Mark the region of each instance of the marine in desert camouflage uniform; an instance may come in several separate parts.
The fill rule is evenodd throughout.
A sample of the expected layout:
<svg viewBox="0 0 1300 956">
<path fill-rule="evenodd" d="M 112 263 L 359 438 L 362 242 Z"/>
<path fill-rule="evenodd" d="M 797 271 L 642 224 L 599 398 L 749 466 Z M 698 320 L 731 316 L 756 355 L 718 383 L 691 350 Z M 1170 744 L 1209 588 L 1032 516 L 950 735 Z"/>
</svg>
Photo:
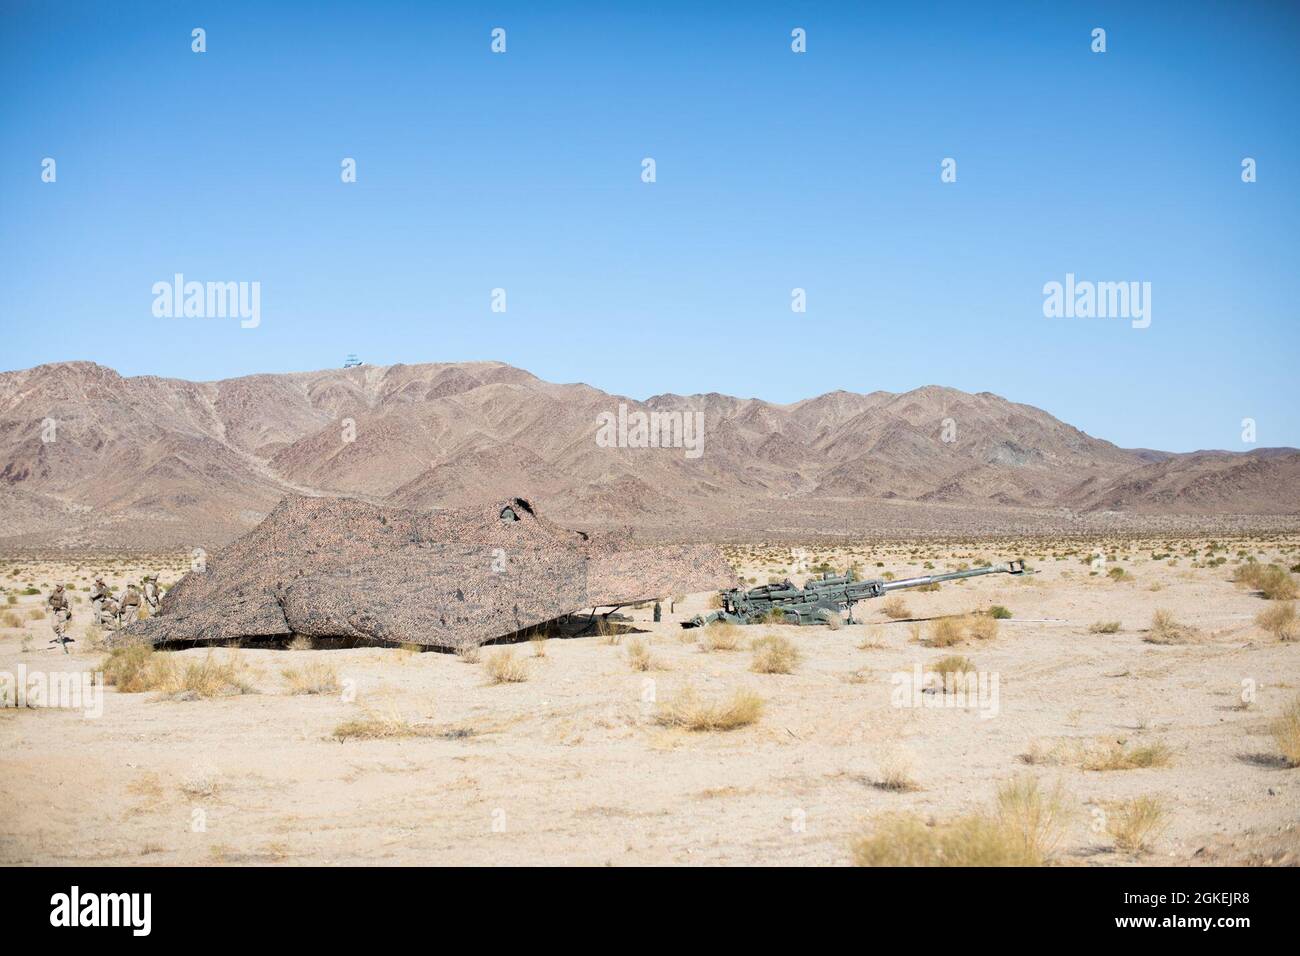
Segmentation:
<svg viewBox="0 0 1300 956">
<path fill-rule="evenodd" d="M 126 589 L 118 600 L 119 609 L 118 614 L 118 627 L 138 621 L 141 599 L 139 591 L 134 584 L 128 584 Z"/>
<path fill-rule="evenodd" d="M 143 595 L 145 603 L 148 608 L 151 615 L 157 613 L 160 603 L 161 595 L 156 574 L 143 577 Z"/>
<path fill-rule="evenodd" d="M 119 610 L 117 600 L 110 594 L 101 600 L 97 623 L 106 630 L 117 630 L 119 622 Z"/>
<path fill-rule="evenodd" d="M 47 605 L 50 613 L 51 625 L 55 635 L 54 642 L 61 644 L 66 654 L 67 650 L 66 644 L 69 640 L 66 636 L 66 630 L 71 618 L 71 611 L 64 590 L 64 584 L 57 584 L 47 599 Z"/>
<path fill-rule="evenodd" d="M 105 600 L 112 597 L 112 593 L 105 583 L 102 577 L 96 577 L 93 587 L 90 593 L 89 598 L 94 614 L 93 613 L 94 620 L 98 623 L 100 622 L 102 607 Z"/>
</svg>

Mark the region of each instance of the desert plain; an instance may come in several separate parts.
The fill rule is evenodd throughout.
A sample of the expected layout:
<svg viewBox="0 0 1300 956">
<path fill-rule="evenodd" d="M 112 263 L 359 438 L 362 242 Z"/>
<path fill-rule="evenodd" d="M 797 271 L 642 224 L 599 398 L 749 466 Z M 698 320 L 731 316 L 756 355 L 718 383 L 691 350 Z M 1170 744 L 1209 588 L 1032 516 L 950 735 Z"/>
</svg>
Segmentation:
<svg viewBox="0 0 1300 956">
<path fill-rule="evenodd" d="M 143 691 L 105 686 L 99 717 L 72 708 L 0 707 L 0 862 L 7 865 L 434 864 L 842 865 L 875 861 L 872 839 L 900 822 L 932 833 L 998 812 L 1000 790 L 1026 785 L 1049 797 L 1051 824 L 1036 836 L 1043 863 L 1067 866 L 1294 864 L 1300 859 L 1300 785 L 1280 719 L 1300 694 L 1300 642 L 1280 600 L 1239 579 L 1251 563 L 1291 569 L 1300 561 L 1300 533 L 1207 536 L 728 545 L 726 555 L 750 585 L 854 565 L 859 575 L 909 577 L 1023 556 L 1033 574 L 983 577 L 856 605 L 854 622 L 836 628 L 765 625 L 684 630 L 679 622 L 712 606 L 713 594 L 679 595 L 655 624 L 650 606 L 627 608 L 581 636 L 544 636 L 457 654 L 398 647 L 243 646 L 150 651 L 171 678 Z M 115 589 L 152 571 L 172 585 L 187 568 L 184 554 L 10 555 L 0 566 L 0 672 L 103 671 L 108 652 L 90 618 L 87 587 L 101 573 Z M 899 690 L 918 673 L 954 657 L 984 680 L 978 699 Z M 43 600 L 57 580 L 73 588 L 70 654 L 54 646 Z"/>
</svg>

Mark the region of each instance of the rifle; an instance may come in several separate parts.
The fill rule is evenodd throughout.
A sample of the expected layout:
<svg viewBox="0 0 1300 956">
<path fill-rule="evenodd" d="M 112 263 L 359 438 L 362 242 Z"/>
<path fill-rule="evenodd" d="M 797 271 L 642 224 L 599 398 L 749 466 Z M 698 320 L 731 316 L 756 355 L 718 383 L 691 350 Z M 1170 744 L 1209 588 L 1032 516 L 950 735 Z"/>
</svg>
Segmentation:
<svg viewBox="0 0 1300 956">
<path fill-rule="evenodd" d="M 683 628 L 702 627 L 717 621 L 748 625 L 765 621 L 801 625 L 826 624 L 846 613 L 848 623 L 853 624 L 852 607 L 859 601 L 881 597 L 893 591 L 996 573 L 1025 574 L 1023 560 L 1016 559 L 1001 564 L 955 572 L 890 581 L 881 579 L 859 580 L 851 570 L 841 575 L 826 574 L 807 580 L 801 589 L 788 580 L 751 589 L 730 589 L 719 592 L 723 609 L 704 615 L 698 615 L 682 623 Z"/>
</svg>

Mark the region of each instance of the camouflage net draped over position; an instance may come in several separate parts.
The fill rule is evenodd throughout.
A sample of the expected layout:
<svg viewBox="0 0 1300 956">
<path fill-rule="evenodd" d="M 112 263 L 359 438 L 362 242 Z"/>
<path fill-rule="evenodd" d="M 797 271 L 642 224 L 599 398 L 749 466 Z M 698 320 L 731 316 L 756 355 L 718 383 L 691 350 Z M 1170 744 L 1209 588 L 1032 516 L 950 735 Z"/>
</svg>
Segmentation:
<svg viewBox="0 0 1300 956">
<path fill-rule="evenodd" d="M 515 498 L 497 505 L 443 512 L 421 512 L 379 507 L 351 499 L 293 496 L 282 501 L 258 526 L 189 573 L 164 596 L 159 613 L 112 636 L 111 643 L 216 642 L 243 638 L 342 637 L 453 648 L 487 641 L 591 607 L 606 607 L 735 585 L 735 574 L 714 546 L 634 547 L 625 536 L 591 535 L 559 528 L 539 517 L 525 500 Z"/>
</svg>

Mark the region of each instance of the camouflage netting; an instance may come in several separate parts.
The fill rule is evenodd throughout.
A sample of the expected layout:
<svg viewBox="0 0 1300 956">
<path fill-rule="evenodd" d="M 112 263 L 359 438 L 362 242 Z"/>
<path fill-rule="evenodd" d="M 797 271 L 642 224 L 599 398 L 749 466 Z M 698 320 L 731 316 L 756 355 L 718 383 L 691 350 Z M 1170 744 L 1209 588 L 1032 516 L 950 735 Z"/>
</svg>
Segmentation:
<svg viewBox="0 0 1300 956">
<path fill-rule="evenodd" d="M 158 614 L 109 637 L 109 644 L 225 641 L 245 638 L 335 637 L 448 647 L 477 644 L 592 607 L 607 607 L 736 585 L 736 575 L 716 548 L 709 546 L 637 547 L 624 535 L 589 535 L 559 528 L 539 517 L 525 500 L 515 499 L 488 507 L 429 513 L 379 507 L 350 499 L 294 496 L 284 499 L 261 524 L 181 579 L 164 597 Z"/>
</svg>

